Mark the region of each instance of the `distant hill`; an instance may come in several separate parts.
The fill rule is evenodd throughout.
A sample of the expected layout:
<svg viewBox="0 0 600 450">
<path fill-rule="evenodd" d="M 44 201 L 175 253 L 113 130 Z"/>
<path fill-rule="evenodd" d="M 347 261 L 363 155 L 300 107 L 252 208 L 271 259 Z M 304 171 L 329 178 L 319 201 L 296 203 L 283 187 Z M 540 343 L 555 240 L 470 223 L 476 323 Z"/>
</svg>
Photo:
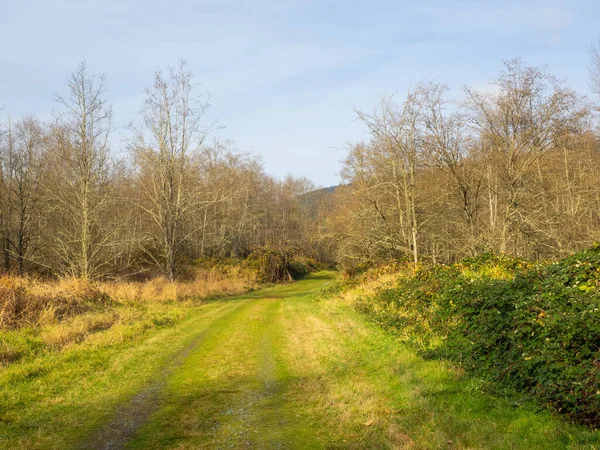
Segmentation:
<svg viewBox="0 0 600 450">
<path fill-rule="evenodd" d="M 334 193 L 337 189 L 341 187 L 341 185 L 334 185 L 336 186 L 332 186 L 318 189 L 308 192 L 302 195 L 309 197 L 315 197 L 319 198 L 324 195 Z"/>
<path fill-rule="evenodd" d="M 337 185 L 318 189 L 306 193 L 301 196 L 308 207 L 312 210 L 314 215 L 316 215 L 318 210 L 318 205 L 324 201 L 329 202 L 333 200 L 327 200 L 326 197 L 331 196 L 339 188 L 343 185 Z"/>
</svg>

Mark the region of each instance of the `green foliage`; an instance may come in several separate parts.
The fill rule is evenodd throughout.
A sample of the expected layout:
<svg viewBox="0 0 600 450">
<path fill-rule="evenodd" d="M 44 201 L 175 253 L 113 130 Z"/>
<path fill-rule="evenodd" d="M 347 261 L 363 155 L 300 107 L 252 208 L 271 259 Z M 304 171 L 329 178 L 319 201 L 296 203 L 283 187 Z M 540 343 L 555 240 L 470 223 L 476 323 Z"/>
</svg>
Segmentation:
<svg viewBox="0 0 600 450">
<path fill-rule="evenodd" d="M 503 256 L 486 255 L 465 260 L 452 266 L 421 267 L 408 273 L 403 271 L 393 288 L 380 289 L 375 295 L 357 302 L 357 308 L 378 323 L 400 335 L 405 340 L 417 345 L 427 354 L 450 359 L 480 377 L 500 382 L 526 393 L 545 405 L 584 423 L 597 426 L 600 422 L 600 246 L 596 244 L 593 248 L 552 264 L 536 265 Z"/>
</svg>

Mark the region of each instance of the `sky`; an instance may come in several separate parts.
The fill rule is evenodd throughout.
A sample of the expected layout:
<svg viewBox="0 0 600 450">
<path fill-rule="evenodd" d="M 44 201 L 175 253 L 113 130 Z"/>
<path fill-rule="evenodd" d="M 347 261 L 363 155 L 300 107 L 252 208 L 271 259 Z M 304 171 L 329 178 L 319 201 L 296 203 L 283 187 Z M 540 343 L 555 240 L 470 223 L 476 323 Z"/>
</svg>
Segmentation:
<svg viewBox="0 0 600 450">
<path fill-rule="evenodd" d="M 267 172 L 281 178 L 289 174 L 306 177 L 321 186 L 337 185 L 340 166 L 347 145 L 367 138 L 364 128 L 357 120 L 353 109 L 371 110 L 384 95 L 402 94 L 421 80 L 431 79 L 447 83 L 458 98 L 464 85 L 485 89 L 502 68 L 502 61 L 520 56 L 529 65 L 542 65 L 583 95 L 590 94 L 587 83 L 588 47 L 597 41 L 600 30 L 600 0 L 411 1 L 395 0 L 119 0 L 0 0 L 0 105 L 13 116 L 32 114 L 49 121 L 57 107 L 53 101 L 54 93 L 64 92 L 67 78 L 84 58 L 90 69 L 106 74 L 108 86 L 106 97 L 113 105 L 115 120 L 114 146 L 117 150 L 131 120 L 136 120 L 145 87 L 151 86 L 155 70 L 175 65 L 183 57 L 200 84 L 198 93 L 210 92 L 212 106 L 206 121 L 217 120 L 222 127 L 213 133 L 215 138 L 232 140 L 234 148 L 261 155 Z"/>
</svg>

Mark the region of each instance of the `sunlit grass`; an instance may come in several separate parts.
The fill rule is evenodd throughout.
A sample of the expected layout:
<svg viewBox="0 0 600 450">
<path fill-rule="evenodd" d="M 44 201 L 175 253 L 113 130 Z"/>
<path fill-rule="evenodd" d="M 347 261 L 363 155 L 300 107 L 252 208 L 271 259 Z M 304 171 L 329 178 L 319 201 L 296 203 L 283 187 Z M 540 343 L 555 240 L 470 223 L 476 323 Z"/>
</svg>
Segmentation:
<svg viewBox="0 0 600 450">
<path fill-rule="evenodd" d="M 483 382 L 465 376 L 445 361 L 426 360 L 374 324 L 369 323 L 349 308 L 348 303 L 356 292 L 351 292 L 342 297 L 291 303 L 287 303 L 283 315 L 290 339 L 286 354 L 294 372 L 298 375 L 297 396 L 313 406 L 314 414 L 328 423 L 332 448 L 413 448 L 417 449 L 454 448 L 510 449 L 519 448 L 548 449 L 577 448 L 600 448 L 600 437 L 597 432 L 567 423 L 525 402 L 518 396 L 497 398 L 490 396 Z M 360 287 L 359 292 L 375 289 L 374 285 Z"/>
<path fill-rule="evenodd" d="M 171 375 L 153 412 L 127 448 L 164 448 L 425 449 L 527 449 L 600 448 L 598 433 L 567 423 L 514 397 L 493 398 L 481 381 L 465 376 L 445 361 L 425 360 L 380 327 L 365 320 L 349 306 L 355 296 L 376 288 L 375 284 L 362 285 L 359 290 L 334 297 L 319 296 L 320 289 L 333 281 L 332 273 L 320 273 L 296 283 L 253 292 L 236 298 L 195 305 L 178 302 L 158 302 L 133 306 L 107 329 L 111 317 L 100 312 L 73 318 L 67 329 L 97 328 L 82 341 L 74 341 L 48 326 L 47 335 L 21 329 L 21 339 L 54 341 L 59 351 L 30 356 L 0 369 L 0 448 L 55 449 L 76 448 L 93 439 L 97 432 L 113 420 L 116 408 L 140 390 L 193 339 L 201 338 L 196 348 Z"/>
</svg>

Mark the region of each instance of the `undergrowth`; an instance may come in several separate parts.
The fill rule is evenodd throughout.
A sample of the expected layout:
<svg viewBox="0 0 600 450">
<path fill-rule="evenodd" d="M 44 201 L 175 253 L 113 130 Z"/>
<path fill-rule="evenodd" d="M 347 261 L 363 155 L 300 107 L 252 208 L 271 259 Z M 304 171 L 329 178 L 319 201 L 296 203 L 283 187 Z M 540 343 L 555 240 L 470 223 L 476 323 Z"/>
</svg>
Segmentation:
<svg viewBox="0 0 600 450">
<path fill-rule="evenodd" d="M 399 264 L 369 271 L 351 283 L 356 287 L 345 294 L 357 309 L 430 357 L 445 358 L 478 377 L 522 392 L 542 405 L 582 423 L 597 427 L 600 421 L 600 244 L 556 263 L 533 264 L 522 260 L 488 254 L 464 260 L 451 266 L 435 266 Z M 330 289 L 343 291 L 342 285 Z"/>
<path fill-rule="evenodd" d="M 256 274 L 237 266 L 197 268 L 191 278 L 181 281 L 171 282 L 163 278 L 156 278 L 142 282 L 120 281 L 94 283 L 75 279 L 48 281 L 9 276 L 0 277 L 0 367 L 32 358 L 44 352 L 60 351 L 77 344 L 97 339 L 105 330 L 116 329 L 111 339 L 127 340 L 131 336 L 138 335 L 150 329 L 173 325 L 184 317 L 186 309 L 209 299 L 246 292 L 257 286 Z"/>
</svg>

